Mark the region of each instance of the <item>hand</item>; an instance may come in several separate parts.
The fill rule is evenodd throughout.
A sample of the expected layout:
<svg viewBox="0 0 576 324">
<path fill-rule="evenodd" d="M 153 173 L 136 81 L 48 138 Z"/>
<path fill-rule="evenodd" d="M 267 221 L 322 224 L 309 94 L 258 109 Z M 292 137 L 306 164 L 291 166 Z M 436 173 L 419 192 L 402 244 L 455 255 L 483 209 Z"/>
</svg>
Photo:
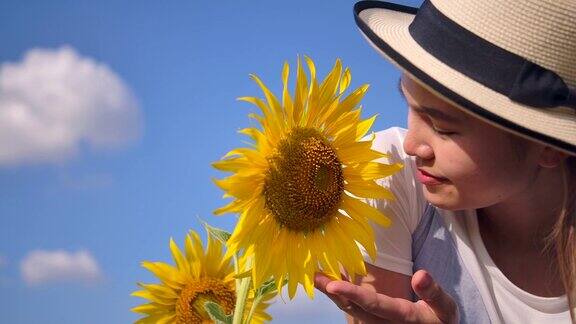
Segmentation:
<svg viewBox="0 0 576 324">
<path fill-rule="evenodd" d="M 419 270 L 413 276 L 411 282 L 412 288 L 420 300 L 414 302 L 400 298 L 393 298 L 353 284 L 347 281 L 333 281 L 322 274 L 317 274 L 315 278 L 315 287 L 321 291 L 334 301 L 338 307 L 353 317 L 365 323 L 446 323 L 450 324 L 457 323 L 459 318 L 457 305 L 452 298 L 441 289 L 439 285 L 435 283 L 430 275 L 425 270 Z"/>
</svg>

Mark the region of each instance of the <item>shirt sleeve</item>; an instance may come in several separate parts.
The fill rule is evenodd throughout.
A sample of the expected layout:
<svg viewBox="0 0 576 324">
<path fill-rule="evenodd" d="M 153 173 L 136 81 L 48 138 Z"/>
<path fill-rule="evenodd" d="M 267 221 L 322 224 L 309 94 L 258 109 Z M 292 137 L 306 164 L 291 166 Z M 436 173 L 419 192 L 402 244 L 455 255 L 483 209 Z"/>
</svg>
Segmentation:
<svg viewBox="0 0 576 324">
<path fill-rule="evenodd" d="M 395 127 L 377 133 L 373 145 L 373 149 L 388 154 L 388 158 L 382 158 L 381 163 L 400 163 L 404 165 L 403 169 L 391 176 L 377 181 L 381 185 L 390 189 L 396 198 L 394 201 L 379 199 L 372 199 L 366 200 L 370 205 L 377 208 L 392 220 L 392 225 L 387 228 L 383 228 L 375 223 L 371 224 L 375 234 L 377 253 L 376 259 L 372 261 L 365 250 L 362 251 L 366 262 L 384 269 L 408 275 L 413 275 L 412 248 L 412 235 L 421 220 L 426 205 L 426 201 L 423 195 L 421 184 L 415 180 L 416 166 L 413 158 L 404 153 L 403 144 L 406 133 L 405 129 Z"/>
</svg>

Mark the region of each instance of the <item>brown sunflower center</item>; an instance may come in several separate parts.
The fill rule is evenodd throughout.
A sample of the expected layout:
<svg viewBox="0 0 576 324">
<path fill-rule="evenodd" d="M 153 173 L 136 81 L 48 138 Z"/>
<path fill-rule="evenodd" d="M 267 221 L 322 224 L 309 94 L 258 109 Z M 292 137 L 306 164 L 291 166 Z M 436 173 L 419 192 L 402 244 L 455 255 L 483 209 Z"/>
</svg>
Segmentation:
<svg viewBox="0 0 576 324">
<path fill-rule="evenodd" d="M 236 296 L 234 291 L 230 289 L 228 285 L 219 280 L 211 278 L 204 278 L 189 282 L 181 292 L 176 306 L 176 320 L 178 324 L 195 324 L 210 321 L 210 317 L 204 308 L 204 302 L 211 301 L 216 303 L 221 306 L 225 313 L 230 314 L 234 309 L 236 300 Z"/>
<path fill-rule="evenodd" d="M 291 230 L 301 232 L 310 232 L 328 222 L 337 210 L 344 188 L 344 179 L 342 169 L 342 165 L 333 149 L 325 137 L 316 130 L 311 128 L 294 128 L 288 137 L 280 142 L 275 152 L 269 159 L 271 166 L 265 180 L 264 192 L 266 207 L 273 215 L 279 224 Z"/>
</svg>

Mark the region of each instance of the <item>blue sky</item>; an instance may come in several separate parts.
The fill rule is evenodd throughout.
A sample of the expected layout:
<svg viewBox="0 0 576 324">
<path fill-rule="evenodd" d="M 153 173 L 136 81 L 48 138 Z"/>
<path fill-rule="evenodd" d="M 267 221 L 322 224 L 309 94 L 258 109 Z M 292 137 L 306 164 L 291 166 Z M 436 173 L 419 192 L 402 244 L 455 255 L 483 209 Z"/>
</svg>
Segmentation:
<svg viewBox="0 0 576 324">
<path fill-rule="evenodd" d="M 151 282 L 156 280 L 138 264 L 143 260 L 169 261 L 168 239 L 173 236 L 179 244 L 189 228 L 202 231 L 197 217 L 230 231 L 235 223 L 235 216 L 212 216 L 212 210 L 222 205 L 221 192 L 210 179 L 223 176 L 209 165 L 244 140 L 236 131 L 248 125 L 251 106 L 235 100 L 239 96 L 260 95 L 259 89 L 247 76 L 253 72 L 278 94 L 283 61 L 295 64 L 297 55 L 307 55 L 315 60 L 319 75 L 324 76 L 338 57 L 352 70 L 352 88 L 368 82 L 371 87 L 363 102 L 364 118 L 379 113 L 374 130 L 405 125 L 405 109 L 395 87 L 399 73 L 373 50 L 356 29 L 352 13 L 353 1 L 292 1 L 283 3 L 268 1 L 46 1 L 5 0 L 0 5 L 0 323 L 128 323 L 139 317 L 128 310 L 142 301 L 129 295 L 137 281 Z M 312 302 L 298 299 L 294 305 L 273 306 L 274 323 L 331 323 L 344 318 L 326 299 L 319 298 Z M 57 263 L 64 268 L 51 274 L 38 273 L 37 268 Z M 111 82 L 91 82 L 93 75 Z M 421 1 L 402 1 L 403 4 L 417 6 Z M 23 103 L 32 115 L 20 114 Z"/>
</svg>

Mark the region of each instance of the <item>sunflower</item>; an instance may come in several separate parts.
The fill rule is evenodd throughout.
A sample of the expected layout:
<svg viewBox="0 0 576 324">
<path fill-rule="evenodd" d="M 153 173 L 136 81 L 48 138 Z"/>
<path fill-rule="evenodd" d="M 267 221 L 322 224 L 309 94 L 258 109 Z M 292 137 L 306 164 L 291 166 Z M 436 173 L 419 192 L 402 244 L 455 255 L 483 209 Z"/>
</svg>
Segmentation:
<svg viewBox="0 0 576 324">
<path fill-rule="evenodd" d="M 240 213 L 239 221 L 227 245 L 230 253 L 250 248 L 253 258 L 252 280 L 256 286 L 273 276 L 280 292 L 283 280 L 287 279 L 289 296 L 293 298 L 299 283 L 309 296 L 313 299 L 313 278 L 316 271 L 321 270 L 333 278 L 340 278 L 341 265 L 351 276 L 367 274 L 358 244 L 362 245 L 373 260 L 376 253 L 373 233 L 369 220 L 386 227 L 391 221 L 378 210 L 365 203 L 365 198 L 394 199 L 392 193 L 374 181 L 390 175 L 402 168 L 400 164 L 385 165 L 374 160 L 387 156 L 371 149 L 373 137 L 363 139 L 377 116 L 362 120 L 359 104 L 369 85 L 363 85 L 344 97 L 351 80 L 349 68 L 344 69 L 339 58 L 324 80 L 318 85 L 314 62 L 305 56 L 310 76 L 310 83 L 298 58 L 295 92 L 293 98 L 288 91 L 289 64 L 285 62 L 282 73 L 283 89 L 281 103 L 256 75 L 250 75 L 262 90 L 266 101 L 255 97 L 243 97 L 238 99 L 256 105 L 262 114 L 249 114 L 259 125 L 239 131 L 252 139 L 252 146 L 232 150 L 212 166 L 222 171 L 233 172 L 231 176 L 214 182 L 233 200 L 227 205 L 216 210 L 214 214 Z"/>
<path fill-rule="evenodd" d="M 143 262 L 142 266 L 150 271 L 160 279 L 161 283 L 157 284 L 137 284 L 143 289 L 133 293 L 131 295 L 147 299 L 151 302 L 134 307 L 132 311 L 146 315 L 135 323 L 175 323 L 182 324 L 209 323 L 213 322 L 203 306 L 205 302 L 210 301 L 219 305 L 224 312 L 228 314 L 234 311 L 236 300 L 236 292 L 234 267 L 230 258 L 223 255 L 223 244 L 208 234 L 208 245 L 205 252 L 199 236 L 195 231 L 190 231 L 185 240 L 185 253 L 184 255 L 174 241 L 170 239 L 170 247 L 176 267 L 162 262 Z M 257 304 L 252 317 L 252 323 L 261 323 L 272 320 L 270 316 L 265 312 L 269 301 L 275 294 L 269 294 L 262 297 L 261 302 Z M 250 310 L 254 297 L 254 290 L 250 289 L 246 306 Z"/>
</svg>

